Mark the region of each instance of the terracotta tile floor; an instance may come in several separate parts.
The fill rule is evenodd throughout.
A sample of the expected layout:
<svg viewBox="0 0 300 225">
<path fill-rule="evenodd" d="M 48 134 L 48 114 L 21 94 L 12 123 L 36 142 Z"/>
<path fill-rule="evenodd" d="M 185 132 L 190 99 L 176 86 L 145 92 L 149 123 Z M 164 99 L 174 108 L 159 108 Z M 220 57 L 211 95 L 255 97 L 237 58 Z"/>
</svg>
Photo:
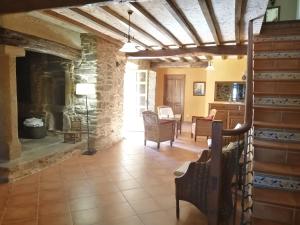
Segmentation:
<svg viewBox="0 0 300 225">
<path fill-rule="evenodd" d="M 188 203 L 181 202 L 181 218 L 177 221 L 175 215 L 175 189 L 173 172 L 183 161 L 196 159 L 197 155 L 205 144 L 204 140 L 195 144 L 187 133 L 180 136 L 174 143 L 174 147 L 170 148 L 168 142 L 162 143 L 160 151 L 156 151 L 156 143 L 147 142 L 147 147 L 143 147 L 143 138 L 141 134 L 134 135 L 116 145 L 108 150 L 100 150 L 95 156 L 85 156 L 79 155 L 45 169 L 38 173 L 27 177 L 13 183 L 0 185 L 0 205 L 1 225 L 122 225 L 167 225 L 180 224 L 185 225 L 206 224 L 206 218 L 197 209 Z"/>
</svg>

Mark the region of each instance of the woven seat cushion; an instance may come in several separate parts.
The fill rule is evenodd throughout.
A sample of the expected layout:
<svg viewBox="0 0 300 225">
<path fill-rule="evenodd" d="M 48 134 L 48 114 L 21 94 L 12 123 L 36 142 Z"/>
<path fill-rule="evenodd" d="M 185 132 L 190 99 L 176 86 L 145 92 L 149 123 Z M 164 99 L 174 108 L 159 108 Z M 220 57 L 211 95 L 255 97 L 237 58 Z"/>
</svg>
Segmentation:
<svg viewBox="0 0 300 225">
<path fill-rule="evenodd" d="M 186 173 L 187 170 L 191 162 L 192 161 L 188 161 L 184 162 L 178 169 L 175 170 L 177 171 L 174 171 L 174 175 L 178 177 L 181 176 Z"/>
</svg>

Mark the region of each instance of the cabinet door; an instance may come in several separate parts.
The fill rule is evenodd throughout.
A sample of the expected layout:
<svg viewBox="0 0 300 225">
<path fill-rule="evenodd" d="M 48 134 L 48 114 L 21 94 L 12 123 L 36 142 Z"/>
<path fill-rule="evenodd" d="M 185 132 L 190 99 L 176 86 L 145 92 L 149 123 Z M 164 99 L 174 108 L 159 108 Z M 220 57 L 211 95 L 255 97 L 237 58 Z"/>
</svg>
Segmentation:
<svg viewBox="0 0 300 225">
<path fill-rule="evenodd" d="M 238 123 L 243 124 L 244 124 L 244 117 L 242 116 L 230 116 L 229 119 L 229 129 L 233 129 Z"/>
<path fill-rule="evenodd" d="M 223 128 L 227 128 L 227 123 L 228 111 L 226 110 L 217 110 L 216 117 L 215 115 L 215 120 L 219 120 L 223 121 Z"/>
</svg>

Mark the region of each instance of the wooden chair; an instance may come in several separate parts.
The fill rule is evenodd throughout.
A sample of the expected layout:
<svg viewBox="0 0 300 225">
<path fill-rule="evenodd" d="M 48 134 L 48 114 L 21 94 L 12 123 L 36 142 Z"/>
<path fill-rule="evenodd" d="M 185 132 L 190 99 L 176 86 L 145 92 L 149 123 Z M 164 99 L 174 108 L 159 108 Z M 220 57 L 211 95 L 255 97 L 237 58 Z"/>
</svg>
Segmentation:
<svg viewBox="0 0 300 225">
<path fill-rule="evenodd" d="M 212 179 L 212 169 L 211 150 L 204 150 L 198 160 L 194 162 L 187 163 L 173 173 L 178 177 L 175 178 L 176 194 L 176 214 L 178 219 L 180 213 L 179 204 L 179 200 L 183 200 L 189 202 L 195 206 L 207 216 L 212 209 L 209 203 L 211 201 L 212 191 L 209 183 Z M 241 156 L 244 147 L 244 143 L 232 142 L 227 147 L 223 147 L 221 161 L 221 189 L 219 207 L 219 215 L 220 221 L 228 222 L 232 216 L 233 208 L 232 191 L 231 191 L 233 176 L 238 173 L 236 165 Z"/>
<path fill-rule="evenodd" d="M 212 123 L 216 115 L 217 111 L 216 109 L 211 109 L 211 110 L 208 116 L 206 117 L 204 117 L 192 116 L 192 120 L 191 135 L 192 139 L 194 136 L 194 139 L 196 142 L 197 136 L 203 136 L 210 137 L 212 132 Z"/>
<path fill-rule="evenodd" d="M 170 143 L 171 147 L 174 141 L 175 129 L 175 121 L 171 120 L 167 120 L 159 119 L 158 114 L 154 112 L 150 111 L 145 111 L 141 114 L 143 114 L 144 126 L 145 131 L 144 132 L 144 144 L 146 147 L 146 141 L 148 140 L 152 141 L 157 142 L 157 147 L 159 150 L 160 144 L 160 142 L 169 141 L 170 141 Z"/>
<path fill-rule="evenodd" d="M 82 139 L 82 135 L 81 119 L 79 118 L 75 118 L 71 120 L 71 127 L 69 131 L 63 132 L 64 134 L 64 142 L 67 143 L 73 143 L 80 142 Z"/>
</svg>

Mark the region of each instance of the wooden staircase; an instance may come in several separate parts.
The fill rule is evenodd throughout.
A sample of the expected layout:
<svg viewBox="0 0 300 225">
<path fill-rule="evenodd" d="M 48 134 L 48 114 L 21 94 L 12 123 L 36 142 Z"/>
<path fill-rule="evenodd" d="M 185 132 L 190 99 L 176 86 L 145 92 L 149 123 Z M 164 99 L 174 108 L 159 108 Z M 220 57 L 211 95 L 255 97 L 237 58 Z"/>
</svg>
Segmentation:
<svg viewBox="0 0 300 225">
<path fill-rule="evenodd" d="M 253 224 L 258 225 L 277 225 L 281 224 L 290 225 L 300 225 L 300 21 L 287 21 L 285 22 L 263 24 L 262 30 L 259 36 L 254 37 L 254 143 L 254 184 L 253 197 L 254 201 L 253 216 Z"/>
</svg>

